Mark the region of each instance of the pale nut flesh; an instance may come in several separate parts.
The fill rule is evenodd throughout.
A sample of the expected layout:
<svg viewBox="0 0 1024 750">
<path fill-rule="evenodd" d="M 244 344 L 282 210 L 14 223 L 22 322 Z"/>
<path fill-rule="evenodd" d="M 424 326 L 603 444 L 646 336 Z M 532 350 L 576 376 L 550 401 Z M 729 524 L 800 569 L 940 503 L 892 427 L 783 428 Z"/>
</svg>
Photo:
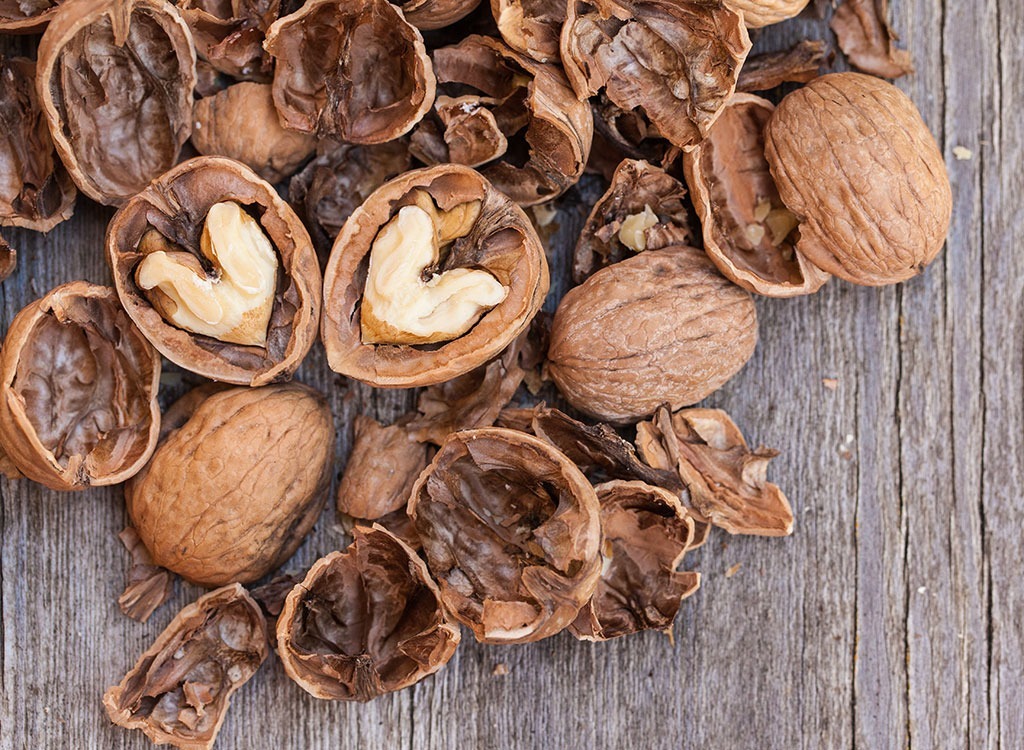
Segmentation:
<svg viewBox="0 0 1024 750">
<path fill-rule="evenodd" d="M 213 205 L 208 212 L 201 237 L 200 251 L 213 267 L 209 273 L 193 254 L 176 249 L 160 235 L 148 240 L 168 249 L 158 249 L 148 252 L 137 268 L 136 279 L 141 288 L 150 292 L 150 302 L 167 321 L 189 332 L 210 336 L 223 342 L 264 347 L 275 296 L 278 259 L 272 244 L 257 222 L 237 202 L 225 201 Z M 140 249 L 148 242 L 144 236 Z"/>
<path fill-rule="evenodd" d="M 621 243 L 635 252 L 645 251 L 647 243 L 646 232 L 659 223 L 659 218 L 646 203 L 642 212 L 628 215 L 623 221 L 618 233 L 618 238 Z"/>
</svg>

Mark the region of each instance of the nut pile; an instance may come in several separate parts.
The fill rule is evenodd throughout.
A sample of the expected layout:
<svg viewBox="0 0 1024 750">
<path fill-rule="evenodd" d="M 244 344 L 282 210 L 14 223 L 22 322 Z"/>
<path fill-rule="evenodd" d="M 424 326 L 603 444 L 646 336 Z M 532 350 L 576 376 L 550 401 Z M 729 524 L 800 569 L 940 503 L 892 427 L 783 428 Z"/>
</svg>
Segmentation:
<svg viewBox="0 0 1024 750">
<path fill-rule="evenodd" d="M 795 522 L 787 497 L 765 474 L 774 450 L 749 447 L 737 424 L 722 410 L 695 407 L 744 368 L 759 340 L 754 296 L 812 295 L 833 277 L 865 286 L 902 282 L 920 272 L 942 249 L 950 220 L 951 191 L 941 153 L 913 103 L 885 78 L 912 72 L 908 53 L 895 47 L 884 0 L 847 0 L 833 15 L 839 45 L 863 72 L 820 73 L 834 61 L 821 40 L 751 57 L 751 30 L 795 17 L 805 0 L 408 0 L 250 0 L 57 0 L 0 7 L 0 32 L 41 34 L 33 58 L 0 58 L 0 225 L 47 231 L 72 215 L 77 193 L 116 209 L 104 240 L 111 286 L 70 280 L 18 312 L 0 349 L 0 470 L 61 491 L 122 483 L 130 525 L 120 536 L 132 559 L 120 607 L 142 621 L 169 598 L 175 575 L 214 590 L 183 609 L 103 702 L 112 721 L 178 747 L 211 748 L 232 696 L 275 650 L 290 678 L 317 699 L 363 701 L 410 686 L 448 663 L 466 627 L 480 643 L 527 643 L 563 632 L 595 642 L 651 629 L 670 633 L 682 601 L 700 587 L 700 573 L 684 569 L 685 554 L 707 541 L 712 525 L 732 534 L 789 535 Z M 318 340 L 332 371 L 378 388 L 421 388 L 415 410 L 386 426 L 364 415 L 337 426 L 324 395 L 291 379 Z M 590 171 L 609 183 L 582 228 L 571 259 L 572 287 L 551 316 L 541 312 L 550 284 L 544 227 L 559 215 L 550 205 Z M 335 490 L 337 518 L 354 540 L 297 576 L 279 573 L 319 519 L 333 486 L 336 429 L 353 430 L 353 446 Z M 209 380 L 160 412 L 161 359 Z M 14 271 L 16 251 L 0 238 L 0 278 Z M 537 400 L 541 393 L 568 403 L 562 411 Z"/>
</svg>

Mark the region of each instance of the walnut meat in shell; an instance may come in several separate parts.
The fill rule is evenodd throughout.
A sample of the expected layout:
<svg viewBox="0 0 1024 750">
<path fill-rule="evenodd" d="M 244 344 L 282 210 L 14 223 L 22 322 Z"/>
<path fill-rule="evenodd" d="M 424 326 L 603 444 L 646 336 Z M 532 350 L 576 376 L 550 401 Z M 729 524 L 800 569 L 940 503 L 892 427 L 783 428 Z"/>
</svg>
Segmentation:
<svg viewBox="0 0 1024 750">
<path fill-rule="evenodd" d="M 196 57 L 191 33 L 175 6 L 163 0 L 69 0 L 60 5 L 39 45 L 37 80 L 40 101 L 57 151 L 79 189 L 97 202 L 118 206 L 176 163 L 181 149 L 192 130 L 192 95 L 196 80 Z"/>
<path fill-rule="evenodd" d="M 141 730 L 154 744 L 169 744 L 185 750 L 211 750 L 227 712 L 232 694 L 252 677 L 269 654 L 267 626 L 262 611 L 241 585 L 233 584 L 211 592 L 181 610 L 118 685 L 108 688 L 102 700 L 112 722 L 122 727 Z"/>
<path fill-rule="evenodd" d="M 218 392 L 190 405 L 194 410 L 184 423 L 162 440 L 149 464 L 125 488 L 126 507 L 132 522 L 156 564 L 203 585 L 214 586 L 232 582 L 250 583 L 275 569 L 291 556 L 313 526 L 326 500 L 334 438 L 332 416 L 323 396 L 307 386 L 295 383 L 254 388 L 233 388 Z"/>
<path fill-rule="evenodd" d="M 548 356 L 549 372 L 560 390 L 575 408 L 609 422 L 620 424 L 638 420 L 666 402 L 676 408 L 698 402 L 715 391 L 739 371 L 753 353 L 757 339 L 756 311 L 749 293 L 725 279 L 702 251 L 682 245 L 643 253 L 598 271 L 581 285 L 569 291 L 559 305 L 553 321 Z"/>
<path fill-rule="evenodd" d="M 525 643 L 551 636 L 568 626 L 593 594 L 600 575 L 600 526 L 598 502 L 591 484 L 566 456 L 546 442 L 520 432 L 498 427 L 458 432 L 448 438 L 414 488 L 408 511 L 421 538 L 428 565 L 439 584 L 443 603 L 456 619 L 471 628 L 478 641 L 487 643 Z"/>
<path fill-rule="evenodd" d="M 808 4 L 809 0 L 725 0 L 726 5 L 742 14 L 745 25 L 749 28 L 759 28 L 778 23 L 799 15 Z"/>
<path fill-rule="evenodd" d="M 20 311 L 12 322 L 0 352 L 0 447 L 25 476 L 58 491 L 121 483 L 143 468 L 155 448 L 161 418 L 156 400 L 161 369 L 160 356 L 125 314 L 113 289 L 80 281 L 62 285 Z"/>
<path fill-rule="evenodd" d="M 825 75 L 784 97 L 765 128 L 765 153 L 783 203 L 801 222 L 797 250 L 819 268 L 856 284 L 879 285 L 901 282 L 917 274 L 940 253 L 948 231 L 952 207 L 951 189 L 941 152 L 913 102 L 894 85 L 856 72 Z"/>
<path fill-rule="evenodd" d="M 457 623 L 446 613 L 436 584 L 432 580 L 425 564 L 410 547 L 386 530 L 376 525 L 373 529 L 355 528 L 353 543 L 343 552 L 334 552 L 314 563 L 303 582 L 291 590 L 277 623 L 277 646 L 287 675 L 313 696 L 324 699 L 366 701 L 410 686 L 442 668 L 453 655 L 461 636 Z"/>
<path fill-rule="evenodd" d="M 441 165 L 404 174 L 379 188 L 351 215 L 337 238 L 325 273 L 322 336 L 331 369 L 378 387 L 404 387 L 440 383 L 469 371 L 497 355 L 523 331 L 540 308 L 549 286 L 548 268 L 541 243 L 526 214 L 474 170 L 456 165 Z"/>
</svg>

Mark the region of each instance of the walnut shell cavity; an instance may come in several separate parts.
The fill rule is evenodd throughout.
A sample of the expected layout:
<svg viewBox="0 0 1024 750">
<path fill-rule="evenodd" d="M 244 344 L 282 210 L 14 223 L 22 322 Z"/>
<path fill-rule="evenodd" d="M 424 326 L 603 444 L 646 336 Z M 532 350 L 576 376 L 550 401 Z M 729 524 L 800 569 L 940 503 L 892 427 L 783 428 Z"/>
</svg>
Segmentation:
<svg viewBox="0 0 1024 750">
<path fill-rule="evenodd" d="M 452 658 L 461 636 L 457 623 L 445 612 L 437 586 L 432 580 L 425 564 L 410 547 L 379 525 L 371 529 L 355 528 L 353 542 L 345 552 L 334 552 L 314 563 L 303 582 L 290 591 L 277 624 L 278 651 L 288 676 L 314 697 L 331 700 L 366 701 L 410 686 L 441 669 Z"/>
<path fill-rule="evenodd" d="M 191 30 L 199 58 L 216 71 L 240 80 L 268 83 L 272 80 L 273 61 L 263 47 L 266 32 L 279 15 L 281 0 L 179 0 L 180 13 Z"/>
<path fill-rule="evenodd" d="M 567 627 L 594 593 L 600 574 L 601 537 L 598 502 L 592 486 L 568 458 L 546 442 L 520 432 L 499 428 L 486 428 L 455 433 L 445 442 L 414 488 L 408 511 L 420 536 L 428 565 L 440 585 L 442 600 L 454 617 L 472 630 L 478 641 L 486 643 L 527 643 L 549 637 Z"/>
<path fill-rule="evenodd" d="M 160 356 L 122 310 L 113 289 L 80 281 L 59 286 L 15 315 L 0 352 L 0 445 L 22 474 L 55 490 L 75 490 L 123 482 L 144 467 L 156 445 L 161 419 L 156 399 L 161 369 Z"/>
<path fill-rule="evenodd" d="M 795 17 L 801 13 L 808 4 L 809 0 L 725 0 L 725 4 L 732 9 L 742 14 L 745 25 L 749 28 L 760 28 L 778 23 Z"/>
<path fill-rule="evenodd" d="M 209 378 L 235 384 L 256 386 L 288 380 L 308 352 L 317 335 L 322 290 L 319 266 L 309 235 L 291 208 L 279 197 L 274 188 L 241 163 L 221 157 L 200 157 L 181 163 L 128 202 L 113 217 L 106 233 L 106 252 L 121 302 L 137 325 L 166 358 L 185 368 Z M 136 268 L 146 255 L 148 243 L 142 240 L 152 228 L 169 242 L 198 257 L 202 228 L 212 205 L 226 201 L 239 203 L 257 221 L 278 255 L 278 278 L 264 347 L 236 344 L 181 329 L 165 320 L 136 280 Z"/>
<path fill-rule="evenodd" d="M 442 165 L 405 173 L 379 188 L 349 217 L 333 248 L 324 277 L 324 312 L 320 332 L 332 370 L 378 387 L 409 387 L 440 383 L 465 373 L 495 357 L 527 327 L 542 305 L 549 286 L 548 266 L 541 242 L 526 213 L 472 169 L 457 165 Z M 418 190 L 426 192 L 442 211 L 480 200 L 479 214 L 468 234 L 456 241 L 436 272 L 469 267 L 484 269 L 509 289 L 505 299 L 485 313 L 469 331 L 451 341 L 426 345 L 363 344 L 360 315 L 371 247 L 380 230 Z"/>
<path fill-rule="evenodd" d="M 196 81 L 196 57 L 191 33 L 175 6 L 163 0 L 69 0 L 61 4 L 43 36 L 38 49 L 37 83 L 40 100 L 55 148 L 79 190 L 94 200 L 109 205 L 120 205 L 177 162 L 180 150 L 192 131 L 192 94 Z"/>
<path fill-rule="evenodd" d="M 640 109 L 665 139 L 684 150 L 698 142 L 707 132 L 734 91 L 741 66 L 752 46 L 741 15 L 720 3 L 703 0 L 570 0 L 561 38 L 561 58 L 571 84 L 582 100 L 603 90 L 612 103 L 627 111 Z"/>
<path fill-rule="evenodd" d="M 913 102 L 892 84 L 860 73 L 829 74 L 784 97 L 765 128 L 765 154 L 784 205 L 800 220 L 800 238 L 796 248 L 818 268 L 853 283 L 874 286 L 902 282 L 921 272 L 941 251 L 947 235 L 952 209 L 951 188 L 941 152 Z"/>
<path fill-rule="evenodd" d="M 436 30 L 449 26 L 464 18 L 474 11 L 480 4 L 481 0 L 406 0 L 397 3 L 403 14 L 406 21 L 422 31 Z"/>
<path fill-rule="evenodd" d="M 400 9 L 385 0 L 358 0 L 350 3 L 339 0 L 310 0 L 297 11 L 278 20 L 270 27 L 264 47 L 276 60 L 272 94 L 283 126 L 322 137 L 331 135 L 352 143 L 375 144 L 390 141 L 408 132 L 431 109 L 437 83 L 420 32 L 406 21 Z"/>
<path fill-rule="evenodd" d="M 326 500 L 335 434 L 330 410 L 321 394 L 305 385 L 291 383 L 255 388 L 230 388 L 189 404 L 192 413 L 182 425 L 162 440 L 149 464 L 124 489 L 130 520 L 157 564 L 201 585 L 216 586 L 231 582 L 249 583 L 276 569 L 291 556 L 314 525 Z"/>
<path fill-rule="evenodd" d="M 661 488 L 636 481 L 614 481 L 594 487 L 600 505 L 603 539 L 601 579 L 593 596 L 570 627 L 570 632 L 581 640 L 602 641 L 651 629 L 670 633 L 682 600 L 697 591 L 700 585 L 700 573 L 677 570 L 694 539 L 694 523 L 676 496 Z"/>
<path fill-rule="evenodd" d="M 0 135 L 0 226 L 15 226 L 46 232 L 72 215 L 77 192 L 69 174 L 56 154 L 38 97 L 35 84 L 36 63 L 24 58 L 6 58 L 0 55 L 0 121 L 4 126 Z"/>
<path fill-rule="evenodd" d="M 428 164 L 452 162 L 480 168 L 480 172 L 497 188 L 522 206 L 535 205 L 555 198 L 577 182 L 584 171 L 593 138 L 593 119 L 588 103 L 578 101 L 558 65 L 539 63 L 493 38 L 473 35 L 454 45 L 433 51 L 434 68 L 440 90 L 431 115 L 425 118 L 413 134 L 410 147 L 414 156 Z"/>
<path fill-rule="evenodd" d="M 766 296 L 787 297 L 816 292 L 830 276 L 812 264 L 798 250 L 800 231 L 797 219 L 783 204 L 764 155 L 764 129 L 775 108 L 770 102 L 753 95 L 738 93 L 732 99 L 704 140 L 683 157 L 685 174 L 702 227 L 705 252 L 725 276 L 743 288 Z"/>
<path fill-rule="evenodd" d="M 490 0 L 491 10 L 502 38 L 513 49 L 541 63 L 554 63 L 560 59 L 560 40 L 561 30 L 566 18 L 567 4 L 562 0 Z"/>
<path fill-rule="evenodd" d="M 601 270 L 566 294 L 555 313 L 548 355 L 548 370 L 563 395 L 575 408 L 614 424 L 627 424 L 652 413 L 665 402 L 677 407 L 693 404 L 713 393 L 741 369 L 753 353 L 757 339 L 756 311 L 750 294 L 725 279 L 702 251 L 684 245 L 644 253 Z"/>
<path fill-rule="evenodd" d="M 35 34 L 43 31 L 59 7 L 61 0 L 33 0 L 29 2 L 14 0 L 3 0 L 0 4 L 0 33 L 9 34 Z"/>
<path fill-rule="evenodd" d="M 108 689 L 102 700 L 112 722 L 127 729 L 140 729 L 154 744 L 168 744 L 187 750 L 211 750 L 227 712 L 232 694 L 251 678 L 269 655 L 269 645 L 266 621 L 258 605 L 241 585 L 233 584 L 209 593 L 182 609 L 119 684 Z"/>
</svg>

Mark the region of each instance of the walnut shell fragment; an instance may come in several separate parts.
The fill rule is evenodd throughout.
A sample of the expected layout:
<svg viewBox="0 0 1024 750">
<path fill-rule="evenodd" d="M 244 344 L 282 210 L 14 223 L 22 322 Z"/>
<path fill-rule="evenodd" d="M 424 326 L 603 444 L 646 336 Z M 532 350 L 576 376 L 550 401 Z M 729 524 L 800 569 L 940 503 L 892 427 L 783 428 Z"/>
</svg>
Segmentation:
<svg viewBox="0 0 1024 750">
<path fill-rule="evenodd" d="M 11 246 L 3 236 L 0 236 L 0 283 L 11 275 L 16 268 L 17 262 L 17 250 Z"/>
<path fill-rule="evenodd" d="M 69 0 L 60 5 L 41 40 L 38 51 L 37 81 L 39 97 L 57 151 L 79 189 L 91 198 L 106 205 L 120 205 L 177 162 L 181 148 L 191 133 L 193 89 L 196 83 L 196 56 L 190 31 L 175 6 L 163 0 Z"/>
<path fill-rule="evenodd" d="M 624 424 L 650 414 L 665 402 L 677 407 L 696 403 L 715 391 L 740 370 L 753 353 L 757 338 L 757 318 L 751 295 L 724 278 L 702 251 L 684 245 L 646 252 L 601 270 L 567 293 L 560 303 L 553 320 L 548 357 L 548 370 L 561 392 L 575 408 L 614 424 Z"/>
<path fill-rule="evenodd" d="M 600 575 L 600 527 L 598 502 L 590 483 L 566 456 L 541 439 L 501 427 L 458 432 L 448 438 L 414 488 L 408 511 L 421 538 L 428 565 L 439 584 L 443 603 L 453 616 L 472 630 L 478 641 L 486 643 L 527 643 L 551 636 L 568 626 L 594 591 Z"/>
<path fill-rule="evenodd" d="M 402 0 L 398 5 L 408 23 L 423 31 L 440 29 L 451 25 L 464 18 L 474 11 L 480 4 L 481 0 Z"/>
<path fill-rule="evenodd" d="M 33 34 L 42 32 L 60 5 L 61 0 L 3 0 L 0 4 L 0 33 L 7 34 Z"/>
<path fill-rule="evenodd" d="M 217 71 L 237 79 L 269 83 L 272 79 L 273 61 L 263 47 L 266 32 L 279 15 L 281 0 L 179 0 L 178 4 L 182 16 L 190 28 L 199 58 Z"/>
<path fill-rule="evenodd" d="M 366 701 L 410 686 L 442 668 L 452 657 L 461 637 L 457 623 L 449 617 L 441 603 L 441 596 L 423 561 L 404 542 L 377 525 L 373 529 L 355 528 L 353 542 L 345 552 L 334 552 L 314 563 L 303 582 L 291 590 L 277 623 L 277 648 L 288 676 L 310 694 L 320 699 Z"/>
<path fill-rule="evenodd" d="M 910 52 L 894 47 L 898 38 L 888 24 L 888 0 L 845 0 L 836 9 L 830 22 L 831 29 L 835 32 L 840 47 L 852 64 L 861 70 L 883 78 L 897 78 L 914 72 Z"/>
<path fill-rule="evenodd" d="M 809 0 L 724 0 L 727 6 L 741 13 L 745 24 L 749 28 L 760 28 L 778 23 L 795 17 L 801 13 L 808 4 Z"/>
<path fill-rule="evenodd" d="M 502 38 L 513 49 L 541 63 L 555 62 L 559 60 L 561 30 L 566 18 L 567 6 L 565 0 L 490 0 L 491 10 Z"/>
<path fill-rule="evenodd" d="M 831 61 L 834 55 L 828 52 L 824 41 L 805 39 L 798 42 L 788 49 L 775 52 L 762 53 L 748 57 L 741 70 L 737 86 L 737 92 L 753 92 L 773 89 L 787 82 L 806 83 L 819 76 L 822 67 Z"/>
<path fill-rule="evenodd" d="M 527 215 L 474 170 L 456 165 L 443 165 L 406 173 L 380 187 L 350 216 L 335 243 L 324 277 L 324 313 L 321 333 L 331 369 L 378 387 L 407 387 L 440 383 L 469 371 L 497 355 L 527 327 L 543 302 L 549 285 L 548 269 L 542 245 Z M 434 304 L 426 288 L 454 271 L 453 280 L 467 279 L 469 269 L 490 276 L 507 290 L 503 299 L 489 308 L 477 305 L 475 323 L 469 318 L 458 318 L 472 324 L 463 334 L 432 339 L 426 344 L 386 343 L 385 338 L 406 332 L 390 328 L 374 307 L 374 316 L 367 316 L 365 299 L 372 280 L 379 301 L 393 302 L 406 293 L 400 313 L 406 314 L 415 305 Z M 402 216 L 430 215 L 436 233 L 435 254 L 443 234 L 450 242 L 446 253 L 409 282 L 418 288 L 392 287 L 384 276 L 374 276 L 371 257 L 387 227 L 401 227 Z M 411 234 L 398 255 L 404 264 L 430 240 Z M 438 303 L 423 320 L 438 319 L 437 326 L 452 319 L 445 304 Z M 460 237 L 448 238 L 454 225 Z"/>
<path fill-rule="evenodd" d="M 569 628 L 571 633 L 580 640 L 601 641 L 650 629 L 659 630 L 670 634 L 682 600 L 696 592 L 700 585 L 700 573 L 677 570 L 694 539 L 694 523 L 676 497 L 666 490 L 639 482 L 614 481 L 595 487 L 601 510 L 601 522 L 604 541 L 602 551 L 603 565 L 601 579 L 593 596 Z"/>
<path fill-rule="evenodd" d="M 229 388 L 188 405 L 193 411 L 184 423 L 162 440 L 148 466 L 124 487 L 128 515 L 155 563 L 201 585 L 214 586 L 234 581 L 250 583 L 278 567 L 295 552 L 314 524 L 326 500 L 334 437 L 332 415 L 322 395 L 305 385 L 293 383 L 254 388 Z"/>
<path fill-rule="evenodd" d="M 193 372 L 224 382 L 257 386 L 289 379 L 316 339 L 321 299 L 321 274 L 309 235 L 291 208 L 278 196 L 275 190 L 244 165 L 222 157 L 199 157 L 178 165 L 124 205 L 107 226 L 106 251 L 121 302 L 141 330 L 168 359 Z M 246 255 L 231 263 L 216 248 L 235 237 L 232 221 L 210 223 L 215 208 L 227 205 L 242 209 L 237 218 L 249 231 L 227 247 L 239 253 L 261 252 L 267 265 L 260 265 L 260 293 L 248 292 L 255 256 Z M 145 263 L 157 252 L 165 254 L 157 257 L 175 264 L 157 286 L 145 289 L 139 278 Z M 188 313 L 210 333 L 172 321 Z M 223 269 L 227 266 L 236 270 L 229 274 Z"/>
<path fill-rule="evenodd" d="M 161 418 L 156 400 L 161 368 L 159 355 L 122 310 L 113 289 L 80 281 L 61 285 L 20 311 L 13 319 L 0 353 L 0 444 L 9 458 L 25 476 L 56 490 L 74 490 L 123 482 L 144 467 L 155 447 Z"/>
<path fill-rule="evenodd" d="M 146 622 L 156 609 L 160 607 L 171 595 L 173 588 L 173 577 L 169 571 L 154 564 L 151 556 L 135 529 L 128 525 L 117 535 L 133 560 L 128 570 L 125 591 L 118 597 L 118 605 L 124 615 L 140 622 Z"/>
<path fill-rule="evenodd" d="M 609 100 L 626 111 L 640 109 L 665 139 L 681 149 L 689 148 L 704 136 L 734 91 L 741 66 L 752 46 L 741 16 L 718 1 L 697 0 L 570 0 L 561 38 L 561 58 L 571 84 L 582 100 L 604 89 Z"/>
<path fill-rule="evenodd" d="M 384 426 L 367 416 L 357 415 L 354 421 L 354 433 L 352 449 L 338 488 L 337 512 L 365 521 L 377 520 L 388 514 L 405 508 L 416 480 L 428 463 L 427 446 L 414 439 L 407 426 L 400 424 Z"/>
<path fill-rule="evenodd" d="M 784 97 L 765 128 L 765 154 L 783 202 L 801 223 L 797 250 L 819 268 L 856 284 L 881 285 L 904 281 L 919 273 L 943 249 L 952 211 L 951 188 L 941 152 L 913 102 L 894 85 L 856 72 L 825 75 Z"/>
<path fill-rule="evenodd" d="M 406 21 L 400 9 L 385 0 L 310 0 L 294 13 L 279 19 L 269 29 L 264 47 L 276 60 L 272 94 L 284 127 L 323 136 L 335 136 L 350 143 L 369 144 L 388 142 L 408 132 L 432 106 L 436 83 L 420 32 Z"/>
<path fill-rule="evenodd" d="M 118 685 L 108 688 L 102 700 L 112 722 L 127 729 L 139 729 L 156 744 L 169 744 L 189 750 L 211 750 L 226 715 L 232 694 L 253 676 L 269 654 L 268 636 L 265 619 L 260 609 L 241 585 L 233 584 L 209 593 L 182 609 Z"/>
</svg>

